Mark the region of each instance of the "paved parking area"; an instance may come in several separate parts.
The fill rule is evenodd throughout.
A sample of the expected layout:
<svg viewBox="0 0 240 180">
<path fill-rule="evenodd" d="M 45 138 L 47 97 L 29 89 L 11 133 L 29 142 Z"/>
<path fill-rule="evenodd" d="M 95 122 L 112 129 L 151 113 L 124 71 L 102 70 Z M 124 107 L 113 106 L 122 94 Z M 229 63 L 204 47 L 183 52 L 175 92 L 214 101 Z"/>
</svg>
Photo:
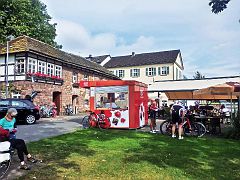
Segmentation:
<svg viewBox="0 0 240 180">
<path fill-rule="evenodd" d="M 44 138 L 56 136 L 74 131 L 82 127 L 81 123 L 82 117 L 83 119 L 84 115 L 79 115 L 81 116 L 68 116 L 53 118 L 43 118 L 39 120 L 36 124 L 30 125 L 18 125 L 17 139 L 18 138 L 23 139 L 27 142 L 36 141 Z"/>
</svg>

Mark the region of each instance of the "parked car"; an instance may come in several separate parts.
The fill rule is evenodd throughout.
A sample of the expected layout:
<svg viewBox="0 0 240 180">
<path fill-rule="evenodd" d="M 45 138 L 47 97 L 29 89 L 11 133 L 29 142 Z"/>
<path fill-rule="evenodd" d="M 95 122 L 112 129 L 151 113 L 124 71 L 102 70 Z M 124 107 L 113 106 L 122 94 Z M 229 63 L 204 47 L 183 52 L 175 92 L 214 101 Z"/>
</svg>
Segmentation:
<svg viewBox="0 0 240 180">
<path fill-rule="evenodd" d="M 39 120 L 40 118 L 39 108 L 33 104 L 30 100 L 26 99 L 15 99 L 9 98 L 7 99 L 0 99 L 0 118 L 3 118 L 6 114 L 8 109 L 12 107 L 13 108 L 15 108 L 18 112 L 16 119 L 17 123 L 19 122 L 23 122 L 27 124 L 33 124 L 37 121 L 35 120 Z"/>
</svg>

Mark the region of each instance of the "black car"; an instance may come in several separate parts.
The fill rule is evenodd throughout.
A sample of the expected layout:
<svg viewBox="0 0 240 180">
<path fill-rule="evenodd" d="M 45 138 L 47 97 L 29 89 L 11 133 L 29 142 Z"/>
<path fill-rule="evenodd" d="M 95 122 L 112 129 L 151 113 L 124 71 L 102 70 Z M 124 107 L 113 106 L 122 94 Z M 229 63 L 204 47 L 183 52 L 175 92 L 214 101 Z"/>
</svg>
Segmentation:
<svg viewBox="0 0 240 180">
<path fill-rule="evenodd" d="M 6 114 L 8 109 L 10 108 L 14 108 L 16 109 L 18 113 L 16 119 L 17 122 L 21 122 L 21 121 L 27 124 L 33 124 L 37 121 L 35 120 L 39 120 L 40 118 L 39 108 L 33 104 L 30 100 L 26 99 L 13 99 L 9 98 L 7 99 L 0 99 L 0 118 L 3 118 Z"/>
</svg>

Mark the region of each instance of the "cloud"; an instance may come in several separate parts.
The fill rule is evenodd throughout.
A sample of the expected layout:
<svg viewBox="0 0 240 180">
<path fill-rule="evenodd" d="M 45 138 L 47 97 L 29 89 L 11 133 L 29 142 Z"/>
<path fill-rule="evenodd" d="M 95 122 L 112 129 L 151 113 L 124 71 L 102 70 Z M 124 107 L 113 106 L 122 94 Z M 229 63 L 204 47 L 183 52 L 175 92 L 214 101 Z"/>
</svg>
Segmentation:
<svg viewBox="0 0 240 180">
<path fill-rule="evenodd" d="M 181 50 L 185 68 L 185 75 L 192 77 L 197 70 L 209 77 L 214 76 L 239 75 L 240 64 L 239 61 L 240 53 L 239 49 L 240 45 L 240 26 L 238 22 L 240 1 L 230 1 L 228 8 L 218 15 L 211 13 L 211 9 L 208 5 L 208 1 L 192 0 L 170 0 L 166 1 L 152 0 L 121 0 L 117 1 L 107 0 L 92 0 L 91 3 L 87 0 L 68 0 L 68 4 L 63 0 L 41 0 L 47 5 L 49 14 L 53 17 L 53 22 L 57 22 L 57 42 L 63 45 L 64 50 L 73 53 L 84 56 L 109 54 L 113 56 L 131 54 L 132 50 L 138 53 L 177 49 Z"/>
<path fill-rule="evenodd" d="M 108 54 L 115 55 L 117 54 L 120 55 L 130 54 L 132 51 L 141 52 L 146 51 L 146 49 L 153 49 L 155 46 L 154 42 L 154 38 L 150 37 L 141 36 L 137 38 L 135 42 L 128 44 L 120 37 L 117 38 L 115 34 L 111 33 L 103 33 L 93 34 L 80 24 L 68 21 L 62 20 L 58 20 L 57 37 L 57 41 L 61 44 L 63 44 L 63 50 L 84 56 L 88 56 L 89 54 L 96 55 Z"/>
</svg>

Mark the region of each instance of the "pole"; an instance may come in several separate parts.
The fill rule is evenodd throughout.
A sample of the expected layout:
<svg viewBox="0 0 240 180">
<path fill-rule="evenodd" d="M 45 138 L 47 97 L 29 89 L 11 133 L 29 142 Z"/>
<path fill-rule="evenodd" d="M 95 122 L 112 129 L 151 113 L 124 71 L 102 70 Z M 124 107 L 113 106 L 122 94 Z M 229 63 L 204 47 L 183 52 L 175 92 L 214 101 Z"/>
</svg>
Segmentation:
<svg viewBox="0 0 240 180">
<path fill-rule="evenodd" d="M 8 97 L 8 93 L 9 95 L 8 89 L 9 85 L 8 78 L 8 69 L 9 55 L 9 41 L 7 41 L 7 50 L 6 54 L 7 52 L 6 57 L 6 77 L 5 75 L 6 79 L 5 77 L 6 85 L 6 92 L 5 93 L 7 99 Z"/>
<path fill-rule="evenodd" d="M 237 111 L 238 114 L 236 115 L 240 115 L 240 96 L 238 96 L 238 113 Z"/>
</svg>

